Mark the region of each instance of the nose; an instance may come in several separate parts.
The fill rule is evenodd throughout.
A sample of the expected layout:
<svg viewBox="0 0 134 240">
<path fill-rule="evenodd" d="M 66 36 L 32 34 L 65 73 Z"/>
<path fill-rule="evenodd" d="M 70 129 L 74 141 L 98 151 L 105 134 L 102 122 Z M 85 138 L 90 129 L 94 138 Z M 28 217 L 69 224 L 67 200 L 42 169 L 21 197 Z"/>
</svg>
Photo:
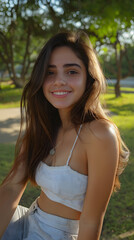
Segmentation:
<svg viewBox="0 0 134 240">
<path fill-rule="evenodd" d="M 58 74 L 55 76 L 54 83 L 56 85 L 66 85 L 66 80 L 64 76 L 62 75 L 64 74 Z"/>
</svg>

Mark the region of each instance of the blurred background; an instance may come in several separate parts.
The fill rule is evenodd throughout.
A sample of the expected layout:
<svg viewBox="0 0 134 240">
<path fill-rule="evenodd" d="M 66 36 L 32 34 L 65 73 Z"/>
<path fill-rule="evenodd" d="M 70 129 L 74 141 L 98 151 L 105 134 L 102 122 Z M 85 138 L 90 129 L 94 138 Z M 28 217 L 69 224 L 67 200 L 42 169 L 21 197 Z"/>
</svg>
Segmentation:
<svg viewBox="0 0 134 240">
<path fill-rule="evenodd" d="M 13 161 L 15 144 L 19 132 L 20 114 L 19 109 L 21 96 L 23 88 L 29 79 L 33 65 L 43 45 L 50 37 L 58 32 L 68 30 L 73 31 L 84 30 L 88 35 L 92 43 L 97 54 L 107 80 L 107 90 L 102 99 L 102 103 L 106 108 L 112 119 L 118 125 L 122 137 L 129 148 L 131 153 L 129 164 L 121 177 L 121 190 L 113 195 L 110 201 L 107 212 L 105 217 L 101 239 L 111 240 L 112 239 L 134 239 L 134 147 L 133 143 L 134 139 L 134 1 L 130 0 L 48 0 L 1 0 L 0 3 L 0 183 L 9 170 Z M 28 207 L 39 193 L 39 189 L 28 185 L 24 195 L 20 203 Z"/>
</svg>

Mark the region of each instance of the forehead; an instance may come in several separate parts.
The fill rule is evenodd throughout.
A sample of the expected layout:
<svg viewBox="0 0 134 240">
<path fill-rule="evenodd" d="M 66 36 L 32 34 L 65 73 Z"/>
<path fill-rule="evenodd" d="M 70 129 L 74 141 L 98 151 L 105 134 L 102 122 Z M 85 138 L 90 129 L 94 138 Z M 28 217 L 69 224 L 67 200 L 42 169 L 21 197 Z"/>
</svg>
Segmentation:
<svg viewBox="0 0 134 240">
<path fill-rule="evenodd" d="M 82 61 L 78 58 L 74 51 L 70 48 L 65 46 L 61 47 L 56 47 L 52 52 L 50 57 L 49 64 L 56 65 L 61 64 L 63 65 L 67 63 L 71 63 L 73 62 L 81 64 L 79 65 L 84 65 Z"/>
</svg>

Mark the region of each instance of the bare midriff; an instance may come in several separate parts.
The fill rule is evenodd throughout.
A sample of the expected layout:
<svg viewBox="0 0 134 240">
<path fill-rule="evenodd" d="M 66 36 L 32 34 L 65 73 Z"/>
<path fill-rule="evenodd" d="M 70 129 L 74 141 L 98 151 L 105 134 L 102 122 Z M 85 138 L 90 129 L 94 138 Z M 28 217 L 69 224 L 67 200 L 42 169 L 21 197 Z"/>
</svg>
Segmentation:
<svg viewBox="0 0 134 240">
<path fill-rule="evenodd" d="M 40 209 L 45 212 L 51 214 L 65 218 L 75 220 L 79 220 L 80 218 L 81 212 L 80 212 L 69 207 L 65 206 L 62 204 L 55 202 L 51 200 L 46 196 L 44 192 L 41 192 L 40 197 L 38 199 L 38 204 Z"/>
</svg>

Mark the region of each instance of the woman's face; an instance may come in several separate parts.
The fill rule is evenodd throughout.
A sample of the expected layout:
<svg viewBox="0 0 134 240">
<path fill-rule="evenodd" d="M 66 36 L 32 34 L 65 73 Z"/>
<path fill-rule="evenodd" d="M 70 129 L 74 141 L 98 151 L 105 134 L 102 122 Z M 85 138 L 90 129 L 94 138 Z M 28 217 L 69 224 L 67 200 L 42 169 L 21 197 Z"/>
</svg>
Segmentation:
<svg viewBox="0 0 134 240">
<path fill-rule="evenodd" d="M 86 80 L 87 78 L 86 73 L 86 69 L 83 63 L 75 54 L 69 47 L 64 46 L 62 47 L 58 47 L 54 49 L 51 55 L 48 67 L 47 75 L 44 82 L 43 87 L 43 91 L 46 98 L 55 108 L 60 109 L 71 109 L 71 108 L 80 98 L 83 94 L 85 90 L 86 86 Z"/>
</svg>

